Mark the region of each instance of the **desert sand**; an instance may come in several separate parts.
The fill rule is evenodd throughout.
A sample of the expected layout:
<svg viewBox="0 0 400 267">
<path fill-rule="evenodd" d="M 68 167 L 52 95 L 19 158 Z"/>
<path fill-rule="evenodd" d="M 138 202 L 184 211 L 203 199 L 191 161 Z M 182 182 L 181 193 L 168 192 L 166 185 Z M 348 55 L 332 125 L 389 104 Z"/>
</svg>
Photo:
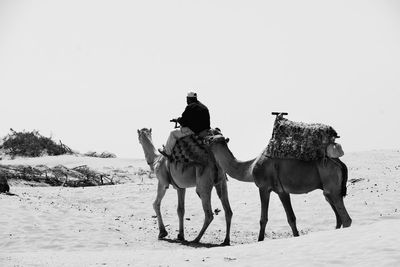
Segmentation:
<svg viewBox="0 0 400 267">
<path fill-rule="evenodd" d="M 293 208 L 296 215 L 300 237 L 293 238 L 282 206 L 277 196 L 272 193 L 265 241 L 257 242 L 259 226 L 260 204 L 257 187 L 251 183 L 241 183 L 230 177 L 228 183 L 229 198 L 233 213 L 230 247 L 219 247 L 225 236 L 225 222 L 221 204 L 214 190 L 211 198 L 215 217 L 198 246 L 188 245 L 176 241 L 178 226 L 176 191 L 172 187 L 168 190 L 161 207 L 169 234 L 165 240 L 157 240 L 158 231 L 157 222 L 152 206 L 155 197 L 157 180 L 139 171 L 148 168 L 144 160 L 124 159 L 104 159 L 70 156 L 46 157 L 31 159 L 1 160 L 0 164 L 22 164 L 54 166 L 60 164 L 70 167 L 85 165 L 101 170 L 118 169 L 128 177 L 121 184 L 106 186 L 78 188 L 33 186 L 16 181 L 10 181 L 12 196 L 0 194 L 0 266 L 267 266 L 400 266 L 400 150 L 380 150 L 346 154 L 343 158 L 349 169 L 348 194 L 344 201 L 353 223 L 350 228 L 335 230 L 335 215 L 319 190 L 303 195 L 291 195 Z M 188 241 L 195 238 L 203 222 L 203 214 L 200 201 L 193 187 L 186 192 L 185 236 Z"/>
</svg>

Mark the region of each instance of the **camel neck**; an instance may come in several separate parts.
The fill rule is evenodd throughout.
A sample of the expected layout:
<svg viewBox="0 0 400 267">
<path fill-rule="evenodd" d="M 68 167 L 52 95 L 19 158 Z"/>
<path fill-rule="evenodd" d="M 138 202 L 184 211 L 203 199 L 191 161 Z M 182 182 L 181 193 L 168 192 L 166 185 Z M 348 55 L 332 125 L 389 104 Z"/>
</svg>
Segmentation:
<svg viewBox="0 0 400 267">
<path fill-rule="evenodd" d="M 254 166 L 255 159 L 244 161 L 237 160 L 229 149 L 226 145 L 222 146 L 219 146 L 219 149 L 212 149 L 216 160 L 225 172 L 231 177 L 237 180 L 244 182 L 254 182 L 254 178 L 252 174 L 253 164 Z"/>
<path fill-rule="evenodd" d="M 144 140 L 146 141 L 143 141 L 142 145 L 144 152 L 146 161 L 152 170 L 154 170 L 154 164 L 156 161 L 158 157 L 156 150 L 154 146 L 149 140 Z"/>
</svg>

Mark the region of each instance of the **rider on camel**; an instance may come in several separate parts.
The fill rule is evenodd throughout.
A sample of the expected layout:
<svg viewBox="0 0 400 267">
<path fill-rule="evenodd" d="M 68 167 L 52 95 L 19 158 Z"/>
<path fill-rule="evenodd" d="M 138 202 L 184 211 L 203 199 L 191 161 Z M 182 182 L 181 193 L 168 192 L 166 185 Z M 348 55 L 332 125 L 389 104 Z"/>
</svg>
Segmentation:
<svg viewBox="0 0 400 267">
<path fill-rule="evenodd" d="M 203 131 L 210 129 L 210 117 L 208 108 L 197 99 L 197 94 L 194 92 L 189 92 L 187 96 L 187 105 L 181 117 L 171 121 L 179 123 L 181 127 L 172 131 L 171 132 L 163 149 L 164 150 L 159 149 L 159 152 L 166 157 L 170 158 L 173 149 L 177 140 L 184 137 L 192 134 L 201 135 Z"/>
</svg>

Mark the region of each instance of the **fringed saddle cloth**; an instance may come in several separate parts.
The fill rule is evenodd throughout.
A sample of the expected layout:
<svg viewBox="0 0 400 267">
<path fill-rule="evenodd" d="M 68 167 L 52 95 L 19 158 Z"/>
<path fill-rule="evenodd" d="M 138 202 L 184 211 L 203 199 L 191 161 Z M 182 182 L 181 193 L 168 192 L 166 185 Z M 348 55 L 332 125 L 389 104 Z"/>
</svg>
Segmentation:
<svg viewBox="0 0 400 267">
<path fill-rule="evenodd" d="M 210 158 L 213 158 L 213 156 L 208 150 L 206 145 L 204 141 L 207 136 L 212 136 L 221 132 L 219 130 L 217 127 L 216 129 L 211 129 L 201 133 L 200 135 L 195 135 L 193 134 L 182 138 L 177 141 L 172 151 L 171 158 L 171 162 L 175 163 L 194 164 L 192 163 L 204 165 L 208 164 Z"/>
<path fill-rule="evenodd" d="M 337 132 L 330 126 L 318 123 L 308 124 L 300 122 L 294 122 L 287 119 L 282 116 L 277 116 L 274 125 L 273 133 L 268 145 L 263 154 L 268 157 L 279 158 L 288 158 L 309 161 L 320 159 L 326 156 L 337 157 L 344 155 L 340 145 L 335 143 L 335 138 L 338 138 Z M 329 154 L 327 154 L 327 147 L 328 149 Z M 339 149 L 342 151 L 337 151 Z M 331 153 L 333 151 L 336 153 Z"/>
</svg>

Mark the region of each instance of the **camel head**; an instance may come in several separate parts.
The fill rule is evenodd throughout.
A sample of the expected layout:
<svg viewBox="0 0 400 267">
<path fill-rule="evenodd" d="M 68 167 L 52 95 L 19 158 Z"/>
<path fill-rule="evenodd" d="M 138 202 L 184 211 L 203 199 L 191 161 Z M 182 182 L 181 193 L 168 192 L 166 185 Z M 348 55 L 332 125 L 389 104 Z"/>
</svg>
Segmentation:
<svg viewBox="0 0 400 267">
<path fill-rule="evenodd" d="M 139 142 L 140 142 L 142 145 L 144 141 L 147 140 L 147 142 L 152 141 L 152 129 L 142 128 L 140 131 L 139 129 L 137 130 Z"/>
<path fill-rule="evenodd" d="M 225 144 L 225 145 L 229 142 L 229 138 L 225 138 L 222 134 L 217 134 L 215 135 L 214 135 L 206 137 L 205 142 L 206 144 L 210 146 L 214 144 Z"/>
<path fill-rule="evenodd" d="M 224 142 L 228 143 L 229 142 L 229 138 L 227 138 L 225 139 L 223 135 L 221 130 L 218 128 L 213 128 L 209 130 L 208 135 L 209 136 L 206 136 L 204 141 L 206 145 L 210 145 L 217 142 Z"/>
</svg>

